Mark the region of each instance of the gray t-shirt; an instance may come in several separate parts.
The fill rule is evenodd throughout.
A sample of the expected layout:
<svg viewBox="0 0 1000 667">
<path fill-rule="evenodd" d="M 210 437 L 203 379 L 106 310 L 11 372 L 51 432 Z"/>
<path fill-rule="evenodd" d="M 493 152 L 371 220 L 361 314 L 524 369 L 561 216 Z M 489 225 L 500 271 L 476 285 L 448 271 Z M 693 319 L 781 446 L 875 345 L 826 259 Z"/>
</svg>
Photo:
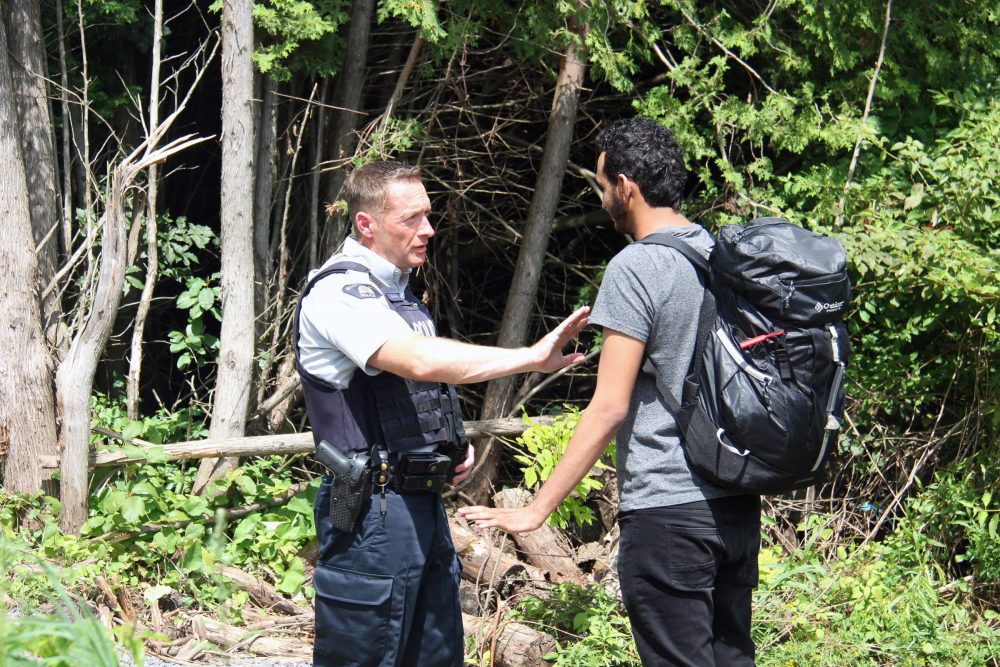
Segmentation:
<svg viewBox="0 0 1000 667">
<path fill-rule="evenodd" d="M 680 396 L 684 376 L 689 368 L 696 340 L 698 316 L 704 291 L 690 262 L 676 251 L 666 247 L 634 243 L 625 248 L 609 262 L 590 317 L 591 323 L 622 333 L 645 343 L 645 353 L 658 367 L 675 396 Z M 640 371 L 630 401 L 628 414 L 616 436 L 619 503 L 622 511 L 675 505 L 734 494 L 700 478 L 690 470 L 682 451 L 675 421 L 668 410 L 652 376 Z M 684 227 L 667 226 L 655 231 L 672 234 L 708 257 L 714 243 L 710 234 L 697 224 Z"/>
</svg>

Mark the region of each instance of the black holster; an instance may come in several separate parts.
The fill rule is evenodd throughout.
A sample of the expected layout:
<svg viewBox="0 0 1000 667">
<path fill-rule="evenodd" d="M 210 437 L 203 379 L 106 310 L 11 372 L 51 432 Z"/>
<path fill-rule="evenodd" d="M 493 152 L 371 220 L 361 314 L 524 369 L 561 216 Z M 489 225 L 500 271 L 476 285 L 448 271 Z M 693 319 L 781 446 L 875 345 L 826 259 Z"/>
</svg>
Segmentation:
<svg viewBox="0 0 1000 667">
<path fill-rule="evenodd" d="M 361 451 L 348 457 L 324 440 L 317 447 L 317 460 L 329 470 L 331 477 L 329 515 L 333 526 L 338 530 L 344 532 L 352 532 L 365 499 L 371 495 L 371 464 L 369 455 Z"/>
</svg>

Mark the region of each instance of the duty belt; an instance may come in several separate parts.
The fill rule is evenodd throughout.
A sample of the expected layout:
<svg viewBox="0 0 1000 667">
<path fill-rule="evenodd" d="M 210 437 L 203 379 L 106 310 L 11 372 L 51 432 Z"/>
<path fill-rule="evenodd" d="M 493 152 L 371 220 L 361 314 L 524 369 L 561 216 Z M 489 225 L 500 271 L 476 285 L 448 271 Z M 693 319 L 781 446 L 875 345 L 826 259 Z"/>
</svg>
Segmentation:
<svg viewBox="0 0 1000 667">
<path fill-rule="evenodd" d="M 373 472 L 372 476 L 373 492 L 384 494 L 385 488 L 391 488 L 400 493 L 423 492 L 441 493 L 445 484 L 449 481 L 453 469 L 452 460 L 447 454 L 437 451 L 407 451 L 391 453 L 384 450 L 376 450 L 373 456 Z"/>
<path fill-rule="evenodd" d="M 399 493 L 440 493 L 453 474 L 455 467 L 464 460 L 467 445 L 440 443 L 436 451 L 407 451 L 391 453 L 374 447 L 370 452 L 357 452 L 345 455 L 323 439 L 317 446 L 316 459 L 331 473 L 330 494 L 330 517 L 335 528 L 347 532 L 353 530 L 365 496 L 376 493 L 380 496 L 380 510 L 384 517 L 387 510 L 386 491 L 389 487 Z"/>
</svg>

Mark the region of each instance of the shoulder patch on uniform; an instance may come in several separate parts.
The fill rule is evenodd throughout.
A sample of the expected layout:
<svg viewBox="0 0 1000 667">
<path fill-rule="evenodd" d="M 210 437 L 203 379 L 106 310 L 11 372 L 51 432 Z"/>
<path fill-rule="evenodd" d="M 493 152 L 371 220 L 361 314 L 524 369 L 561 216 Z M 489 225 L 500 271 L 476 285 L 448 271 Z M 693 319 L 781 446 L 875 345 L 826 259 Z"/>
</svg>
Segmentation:
<svg viewBox="0 0 1000 667">
<path fill-rule="evenodd" d="M 369 284 L 360 283 L 362 284 L 352 284 L 346 285 L 341 289 L 344 293 L 349 294 L 357 298 L 362 299 L 376 298 L 382 295 L 376 288 Z"/>
</svg>

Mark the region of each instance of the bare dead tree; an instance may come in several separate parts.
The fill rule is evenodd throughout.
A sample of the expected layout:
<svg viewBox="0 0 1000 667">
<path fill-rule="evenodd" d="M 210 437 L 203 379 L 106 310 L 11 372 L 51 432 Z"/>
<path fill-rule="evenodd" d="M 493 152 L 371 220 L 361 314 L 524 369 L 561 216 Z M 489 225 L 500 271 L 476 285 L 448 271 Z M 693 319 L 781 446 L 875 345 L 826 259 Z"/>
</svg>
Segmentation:
<svg viewBox="0 0 1000 667">
<path fill-rule="evenodd" d="M 147 174 L 148 192 L 147 196 L 146 237 L 147 265 L 143 289 L 140 297 L 133 329 L 126 386 L 126 411 L 129 419 L 136 420 L 139 416 L 139 386 L 142 363 L 143 336 L 157 279 L 158 263 L 157 234 L 157 224 L 158 164 L 151 164 Z M 163 0 L 154 0 L 152 61 L 150 81 L 149 114 L 149 127 L 156 127 L 159 123 L 161 53 L 163 23 Z"/>
</svg>

